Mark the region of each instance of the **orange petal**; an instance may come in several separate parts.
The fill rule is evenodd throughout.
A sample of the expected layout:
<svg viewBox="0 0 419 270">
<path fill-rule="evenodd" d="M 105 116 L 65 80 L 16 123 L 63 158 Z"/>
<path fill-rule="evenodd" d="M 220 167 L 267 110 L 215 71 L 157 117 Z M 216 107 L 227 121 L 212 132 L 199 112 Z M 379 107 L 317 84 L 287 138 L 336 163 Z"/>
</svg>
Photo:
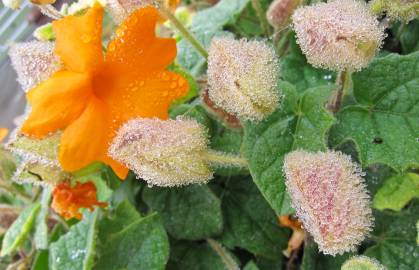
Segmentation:
<svg viewBox="0 0 419 270">
<path fill-rule="evenodd" d="M 103 61 L 101 34 L 102 29 L 103 9 L 99 4 L 96 4 L 83 15 L 79 16 L 67 16 L 64 18 L 53 22 L 53 27 L 56 37 L 56 53 L 60 58 L 64 65 L 68 70 L 79 72 L 94 71 L 100 66 Z"/>
<path fill-rule="evenodd" d="M 176 55 L 176 43 L 174 39 L 168 38 L 157 38 L 155 35 L 155 27 L 159 17 L 158 11 L 152 5 L 139 9 L 132 14 L 120 25 L 116 31 L 116 37 L 109 43 L 105 59 L 105 61 L 113 65 L 119 65 L 119 69 L 124 72 L 141 73 L 165 69 L 173 60 Z"/>
<path fill-rule="evenodd" d="M 10 131 L 6 128 L 0 128 L 0 142 L 1 142 L 5 139 L 9 132 Z"/>
<path fill-rule="evenodd" d="M 122 180 L 125 180 L 126 176 L 127 177 L 129 170 L 125 166 L 109 157 L 110 156 L 106 156 L 103 161 L 105 163 L 109 165 L 117 176 Z"/>
<path fill-rule="evenodd" d="M 69 171 L 73 171 L 78 170 L 96 161 L 101 161 L 107 152 L 108 147 L 110 119 L 108 109 L 105 103 L 92 96 L 86 108 L 79 118 L 66 128 L 62 136 L 59 152 L 59 161 L 64 170 Z"/>
<path fill-rule="evenodd" d="M 27 98 L 32 107 L 32 111 L 28 118 L 22 126 L 21 131 L 27 135 L 42 138 L 50 133 L 66 127 L 73 121 L 78 118 L 84 109 L 89 96 L 91 95 L 91 79 L 87 74 L 83 74 L 66 71 L 58 71 L 48 79 L 28 92 Z"/>
<path fill-rule="evenodd" d="M 109 75 L 103 74 L 103 78 L 95 81 L 94 88 L 104 89 L 107 87 L 106 91 L 100 93 L 101 100 L 105 101 L 111 110 L 112 118 L 112 124 L 113 136 L 122 124 L 131 119 L 141 117 L 145 118 L 150 117 L 155 117 L 165 119 L 168 117 L 168 110 L 172 102 L 176 99 L 186 94 L 189 87 L 187 80 L 181 76 L 175 73 L 167 71 L 154 72 L 137 76 L 128 76 L 127 74 L 115 75 L 111 75 L 114 70 Z M 105 78 L 112 78 L 111 82 Z"/>
</svg>

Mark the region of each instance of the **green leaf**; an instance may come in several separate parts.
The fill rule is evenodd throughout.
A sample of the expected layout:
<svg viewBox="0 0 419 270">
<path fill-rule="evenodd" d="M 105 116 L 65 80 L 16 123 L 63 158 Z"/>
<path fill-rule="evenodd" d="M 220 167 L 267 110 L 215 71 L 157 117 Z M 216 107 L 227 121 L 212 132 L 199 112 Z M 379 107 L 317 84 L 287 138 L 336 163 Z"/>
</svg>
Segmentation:
<svg viewBox="0 0 419 270">
<path fill-rule="evenodd" d="M 15 159 L 9 151 L 7 151 L 1 144 L 0 147 L 0 181 L 10 181 L 16 169 Z"/>
<path fill-rule="evenodd" d="M 242 148 L 243 153 L 249 162 L 249 168 L 254 181 L 266 199 L 274 210 L 279 214 L 288 214 L 292 212 L 290 204 L 290 200 L 286 192 L 282 168 L 284 156 L 289 152 L 296 149 L 304 149 L 312 151 L 323 150 L 327 149 L 325 140 L 326 134 L 331 126 L 335 122 L 333 116 L 324 109 L 324 105 L 329 98 L 332 88 L 328 86 L 322 86 L 306 90 L 300 99 L 294 86 L 285 82 L 281 82 L 280 85 L 284 97 L 279 107 L 273 114 L 263 121 L 258 123 L 254 122 L 247 122 L 244 126 L 244 136 Z"/>
<path fill-rule="evenodd" d="M 344 108 L 338 115 L 338 124 L 331 130 L 331 143 L 336 145 L 348 140 L 353 140 L 357 146 L 361 163 L 365 167 L 371 164 L 378 163 L 386 164 L 398 171 L 402 171 L 412 166 L 419 166 L 419 106 L 417 106 L 419 99 L 419 52 L 403 56 L 393 54 L 374 60 L 369 68 L 353 75 L 354 95 L 359 104 Z"/>
<path fill-rule="evenodd" d="M 311 270 L 340 269 L 342 264 L 354 254 L 352 253 L 346 253 L 342 255 L 333 256 L 325 255 L 319 252 L 317 244 L 311 239 L 306 242 L 305 240 L 303 257 L 302 261 L 301 270 Z"/>
<path fill-rule="evenodd" d="M 419 198 L 419 175 L 414 173 L 406 173 L 406 174 L 394 176 L 386 180 L 384 184 L 378 191 L 374 197 L 373 204 L 375 208 L 380 210 L 387 209 L 391 209 L 396 211 L 400 211 L 411 199 L 415 198 Z"/>
<path fill-rule="evenodd" d="M 309 88 L 325 85 L 330 85 L 334 84 L 335 80 L 335 73 L 330 71 L 316 68 L 307 63 L 307 61 L 300 48 L 296 43 L 294 34 L 292 35 L 289 42 L 290 52 L 285 56 L 281 58 L 281 75 L 282 79 L 291 83 L 295 85 L 299 93 L 306 90 Z"/>
<path fill-rule="evenodd" d="M 204 47 L 208 48 L 213 37 L 226 35 L 230 33 L 222 31 L 223 27 L 227 25 L 235 22 L 238 16 L 251 0 L 221 0 L 214 6 L 200 11 L 195 14 L 191 22 L 190 30 L 197 40 L 199 40 Z M 178 63 L 189 71 L 192 75 L 196 75 L 200 73 L 206 62 L 206 60 L 197 52 L 195 48 L 191 46 L 187 40 L 183 39 L 178 43 L 178 50 L 177 59 Z"/>
<path fill-rule="evenodd" d="M 170 188 L 161 188 L 157 187 L 149 188 L 145 188 L 143 192 L 143 199 L 152 211 L 157 211 L 161 214 L 165 227 L 170 235 L 178 239 L 194 240 L 203 239 L 216 235 L 221 234 L 223 225 L 221 206 L 221 202 L 206 185 L 191 185 L 186 187 Z"/>
<path fill-rule="evenodd" d="M 209 244 L 205 242 L 203 243 L 180 241 L 172 245 L 172 250 L 168 270 L 225 270 L 227 269 L 222 259 L 216 251 L 211 248 Z M 226 251 L 229 257 L 231 254 L 227 251 Z"/>
<path fill-rule="evenodd" d="M 59 238 L 60 239 L 50 245 L 50 256 L 49 260 L 51 270 L 87 270 L 92 269 L 95 254 L 97 233 L 97 220 L 98 212 L 97 210 L 92 213 L 85 211 L 82 222 L 81 220 L 78 224 L 72 226 L 69 232 Z"/>
<path fill-rule="evenodd" d="M 243 269 L 244 270 L 259 270 L 258 266 L 252 261 L 249 261 L 245 266 Z"/>
<path fill-rule="evenodd" d="M 418 219 L 419 207 L 419 200 L 414 200 L 409 208 L 400 212 L 386 211 L 374 211 L 375 221 L 375 227 L 371 238 L 376 244 L 368 248 L 364 254 L 370 257 L 374 257 L 390 270 L 404 270 L 419 269 L 419 247 L 416 243 L 416 223 Z"/>
<path fill-rule="evenodd" d="M 169 65 L 169 70 L 179 74 L 188 80 L 189 86 L 189 90 L 187 94 L 180 98 L 174 101 L 171 105 L 171 106 L 175 106 L 181 104 L 182 104 L 191 100 L 199 95 L 199 87 L 193 76 L 186 70 L 181 66 L 175 63 L 173 63 L 170 67 Z"/>
<path fill-rule="evenodd" d="M 189 104 L 184 104 L 171 108 L 170 112 L 170 116 L 172 119 L 176 119 L 176 117 L 181 115 L 190 118 L 194 119 L 202 125 L 207 128 L 209 135 L 211 136 L 213 132 L 214 127 L 214 124 L 212 120 L 207 114 L 205 110 L 201 105 Z"/>
<path fill-rule="evenodd" d="M 413 20 L 407 24 L 403 22 L 398 23 L 393 26 L 393 31 L 396 36 L 399 36 L 401 46 L 402 50 L 403 53 L 406 54 L 419 50 L 419 20 Z"/>
<path fill-rule="evenodd" d="M 158 214 L 152 214 L 143 218 L 138 218 L 133 222 L 128 225 L 121 226 L 119 230 L 101 237 L 101 244 L 98 262 L 95 266 L 95 269 L 105 270 L 109 269 L 150 270 L 164 269 L 169 257 L 169 245 L 167 236 Z M 121 224 L 125 221 L 123 216 L 116 216 L 117 224 Z"/>
<path fill-rule="evenodd" d="M 282 250 L 286 249 L 289 236 L 289 231 L 279 226 L 275 213 L 260 193 L 260 192 L 250 178 L 240 178 L 236 177 L 229 180 L 225 183 L 225 188 L 222 203 L 225 219 L 225 228 L 221 240 L 223 244 L 230 248 L 239 247 L 247 250 L 256 255 L 271 259 L 275 259 L 282 254 Z"/>
<path fill-rule="evenodd" d="M 31 270 L 44 270 L 48 269 L 49 261 L 49 254 L 48 250 L 40 250 L 35 257 L 34 261 L 32 265 Z"/>
<path fill-rule="evenodd" d="M 8 255 L 17 250 L 21 246 L 33 227 L 35 223 L 36 216 L 39 211 L 41 207 L 39 203 L 34 203 L 25 208 L 7 231 L 3 238 L 1 251 L 0 256 L 1 257 Z"/>
<path fill-rule="evenodd" d="M 49 209 L 49 205 L 51 198 L 52 188 L 49 186 L 44 188 L 42 193 L 41 200 L 41 208 L 37 216 L 36 220 L 36 224 L 34 238 L 35 245 L 37 249 L 47 249 L 48 247 L 48 231 L 47 220 Z"/>
</svg>

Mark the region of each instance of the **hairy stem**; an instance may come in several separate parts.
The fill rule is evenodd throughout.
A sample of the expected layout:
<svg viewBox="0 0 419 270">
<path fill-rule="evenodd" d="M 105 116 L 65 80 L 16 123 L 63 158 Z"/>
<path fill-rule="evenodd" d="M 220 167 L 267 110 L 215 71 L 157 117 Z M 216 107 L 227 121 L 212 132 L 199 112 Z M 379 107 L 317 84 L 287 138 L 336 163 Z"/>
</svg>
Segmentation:
<svg viewBox="0 0 419 270">
<path fill-rule="evenodd" d="M 268 22 L 264 11 L 262 7 L 261 2 L 260 0 L 252 0 L 252 6 L 255 11 L 257 16 L 259 19 L 261 26 L 262 29 L 267 37 L 268 37 L 271 35 L 270 26 Z"/>
<path fill-rule="evenodd" d="M 217 151 L 211 150 L 210 150 L 205 153 L 204 152 L 204 157 L 208 162 L 217 166 L 224 167 L 247 167 L 248 163 L 246 159 L 242 158 L 239 156 L 225 153 Z"/>
<path fill-rule="evenodd" d="M 336 81 L 336 87 L 337 87 L 336 91 L 332 93 L 331 97 L 328 102 L 327 107 L 328 110 L 333 113 L 337 113 L 340 109 L 342 102 L 343 98 L 349 91 L 350 86 L 351 82 L 351 72 L 349 71 L 340 71 L 337 76 Z"/>
<path fill-rule="evenodd" d="M 236 263 L 233 259 L 219 243 L 212 239 L 207 239 L 207 241 L 210 246 L 221 258 L 223 262 L 226 269 L 229 270 L 240 270 L 239 266 Z"/>
<path fill-rule="evenodd" d="M 60 19 L 64 17 L 54 6 L 50 5 L 38 5 L 38 6 L 40 9 L 41 13 L 51 18 L 52 19 L 56 20 Z"/>
<path fill-rule="evenodd" d="M 172 23 L 185 39 L 189 41 L 192 46 L 206 59 L 208 58 L 208 54 L 204 47 L 203 46 L 192 34 L 173 14 L 165 5 L 161 4 L 160 3 L 159 8 L 160 12 Z"/>
</svg>

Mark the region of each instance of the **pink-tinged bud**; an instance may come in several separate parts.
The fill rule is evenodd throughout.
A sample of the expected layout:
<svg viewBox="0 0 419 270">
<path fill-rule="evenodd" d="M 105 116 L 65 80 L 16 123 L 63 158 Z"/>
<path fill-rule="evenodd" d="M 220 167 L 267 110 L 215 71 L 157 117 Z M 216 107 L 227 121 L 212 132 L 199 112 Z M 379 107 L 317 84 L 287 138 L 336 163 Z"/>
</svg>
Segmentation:
<svg viewBox="0 0 419 270">
<path fill-rule="evenodd" d="M 373 258 L 372 258 L 365 256 L 354 256 L 348 260 L 342 265 L 341 270 L 386 270 L 387 268 L 380 264 L 380 262 Z"/>
<path fill-rule="evenodd" d="M 211 179 L 213 174 L 205 158 L 208 142 L 206 130 L 197 122 L 193 120 L 181 119 L 174 120 L 144 119 L 129 120 L 119 131 L 117 135 L 113 141 L 109 151 L 110 156 L 116 160 L 124 164 L 151 185 L 164 186 L 178 186 L 196 183 L 204 183 Z"/>
<path fill-rule="evenodd" d="M 279 103 L 280 95 L 277 85 L 279 74 L 279 64 L 274 49 L 263 42 L 259 41 L 249 41 L 245 39 L 237 40 L 230 38 L 217 38 L 212 41 L 209 51 L 208 64 L 208 83 L 209 87 L 208 94 L 210 99 L 214 102 L 216 106 L 220 107 L 229 113 L 241 118 L 252 120 L 261 120 L 273 112 Z"/>
<path fill-rule="evenodd" d="M 268 21 L 275 29 L 280 30 L 288 25 L 290 21 L 291 16 L 296 8 L 301 5 L 303 1 L 301 0 L 274 0 L 270 5 L 268 9 L 266 14 Z"/>
<path fill-rule="evenodd" d="M 61 67 L 60 61 L 54 53 L 54 43 L 50 42 L 32 41 L 31 42 L 17 43 L 14 44 L 10 47 L 9 54 L 12 64 L 17 74 L 17 79 L 23 90 L 26 92 L 41 82 L 49 78 L 54 72 L 58 71 Z"/>
<path fill-rule="evenodd" d="M 298 150 L 290 153 L 284 159 L 284 171 L 286 178 L 286 185 L 298 217 L 302 222 L 305 229 L 311 234 L 323 253 L 333 255 L 355 250 L 371 230 L 373 225 L 372 211 L 369 205 L 370 199 L 359 167 L 351 161 L 350 157 L 340 152 L 333 151 L 313 153 Z"/>
<path fill-rule="evenodd" d="M 326 3 L 320 3 L 310 6 L 302 7 L 296 10 L 292 17 L 293 27 L 297 36 L 297 41 L 306 57 L 309 63 L 316 67 L 339 71 L 346 70 L 360 70 L 368 65 L 382 44 L 383 40 L 385 36 L 384 29 L 379 23 L 375 16 L 370 12 L 366 3 L 362 1 L 354 0 L 333 0 Z"/>
</svg>

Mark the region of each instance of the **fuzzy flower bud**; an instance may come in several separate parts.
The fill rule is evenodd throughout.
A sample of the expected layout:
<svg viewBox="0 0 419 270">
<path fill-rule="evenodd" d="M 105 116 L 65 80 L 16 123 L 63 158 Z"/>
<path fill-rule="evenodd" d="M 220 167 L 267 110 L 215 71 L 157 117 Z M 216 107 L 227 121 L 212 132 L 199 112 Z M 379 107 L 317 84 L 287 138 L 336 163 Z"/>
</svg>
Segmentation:
<svg viewBox="0 0 419 270">
<path fill-rule="evenodd" d="M 77 182 L 75 186 L 71 187 L 68 183 L 62 183 L 56 186 L 53 191 L 53 198 L 51 206 L 56 212 L 66 219 L 75 218 L 80 220 L 82 218 L 82 214 L 78 211 L 82 208 L 87 208 L 92 212 L 95 206 L 102 207 L 106 207 L 108 203 L 98 202 L 96 197 L 96 186 L 92 182 L 82 183 Z"/>
<path fill-rule="evenodd" d="M 373 223 L 372 211 L 369 206 L 369 196 L 358 166 L 352 162 L 350 157 L 340 152 L 333 151 L 313 153 L 298 150 L 288 154 L 284 161 L 284 171 L 286 178 L 286 185 L 298 217 L 302 222 L 305 229 L 312 235 L 320 250 L 326 254 L 335 255 L 354 250 L 371 230 Z"/>
<path fill-rule="evenodd" d="M 400 20 L 406 22 L 406 23 L 418 17 L 419 13 L 419 0 L 375 0 L 370 2 L 370 6 L 373 13 L 378 14 L 385 12 L 387 16 L 395 20 Z"/>
<path fill-rule="evenodd" d="M 136 173 L 138 177 L 143 179 L 152 185 L 163 186 L 176 186 L 185 185 L 193 183 L 204 183 L 212 178 L 212 171 L 203 156 L 207 151 L 208 140 L 206 131 L 199 123 L 193 120 L 179 119 L 175 120 L 143 119 L 136 119 L 128 122 L 120 129 L 109 150 L 109 154 L 116 160 L 124 164 Z"/>
<path fill-rule="evenodd" d="M 365 256 L 356 256 L 354 257 L 353 257 L 348 260 L 342 265 L 341 270 L 358 270 L 362 269 L 363 270 L 385 270 L 387 269 L 376 260 L 376 259 Z"/>
<path fill-rule="evenodd" d="M 266 14 L 268 21 L 275 29 L 279 29 L 279 30 L 287 26 L 290 20 L 291 16 L 296 8 L 302 4 L 302 0 L 274 0 L 270 5 L 268 9 Z"/>
<path fill-rule="evenodd" d="M 165 5 L 173 10 L 177 7 L 181 0 L 107 0 L 107 6 L 110 14 L 114 21 L 118 24 L 122 22 L 133 12 L 139 8 L 149 5 L 153 5 L 157 3 Z"/>
<path fill-rule="evenodd" d="M 54 43 L 50 42 L 32 41 L 31 42 L 17 43 L 12 45 L 9 51 L 9 55 L 13 66 L 17 74 L 17 80 L 25 92 L 26 92 L 41 82 L 49 78 L 54 72 L 58 71 L 61 67 L 59 60 L 54 53 Z"/>
<path fill-rule="evenodd" d="M 358 0 L 332 0 L 326 3 L 320 3 L 310 6 L 302 7 L 296 10 L 292 17 L 293 24 L 297 37 L 297 41 L 306 57 L 309 63 L 316 67 L 339 71 L 344 70 L 359 70 L 367 66 L 374 56 L 380 47 L 384 38 L 384 28 L 380 26 L 378 21 L 375 16 L 371 14 L 366 3 Z"/>
<path fill-rule="evenodd" d="M 253 120 L 261 120 L 273 112 L 278 105 L 280 97 L 277 87 L 277 83 L 279 75 L 279 66 L 276 55 L 273 49 L 265 43 L 260 41 L 249 41 L 245 39 L 237 40 L 225 37 L 214 39 L 211 44 L 209 51 L 208 64 L 208 82 L 209 88 L 208 93 L 209 97 L 216 105 L 224 110 L 241 118 Z"/>
</svg>

